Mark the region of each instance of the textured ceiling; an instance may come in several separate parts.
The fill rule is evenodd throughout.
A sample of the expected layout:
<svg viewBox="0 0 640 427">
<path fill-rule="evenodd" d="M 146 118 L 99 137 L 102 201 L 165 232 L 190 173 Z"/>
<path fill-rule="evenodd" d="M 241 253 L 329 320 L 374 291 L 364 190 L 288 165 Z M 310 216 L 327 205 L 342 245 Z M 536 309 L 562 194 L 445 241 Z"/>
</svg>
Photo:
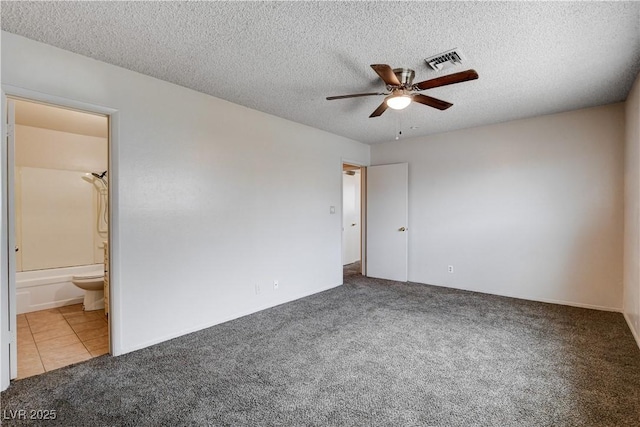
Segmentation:
<svg viewBox="0 0 640 427">
<path fill-rule="evenodd" d="M 222 98 L 245 106 L 364 142 L 377 143 L 392 140 L 400 128 L 404 138 L 623 101 L 640 69 L 640 2 L 293 2 L 2 2 L 1 29 Z M 385 90 L 382 83 L 368 65 L 378 63 L 415 69 L 417 81 L 471 68 L 478 71 L 480 79 L 422 92 L 455 104 L 445 112 L 414 103 L 401 113 L 389 110 L 380 118 L 367 118 L 383 97 L 326 101 L 325 96 Z M 441 72 L 428 69 L 423 58 L 457 47 L 467 57 L 462 66 Z"/>
</svg>

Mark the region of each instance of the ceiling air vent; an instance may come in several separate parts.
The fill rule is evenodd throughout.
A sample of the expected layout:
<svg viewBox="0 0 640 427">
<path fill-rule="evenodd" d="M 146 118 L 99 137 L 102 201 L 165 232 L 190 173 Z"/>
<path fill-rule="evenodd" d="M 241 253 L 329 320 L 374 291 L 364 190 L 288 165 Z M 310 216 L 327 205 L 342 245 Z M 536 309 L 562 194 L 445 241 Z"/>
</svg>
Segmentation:
<svg viewBox="0 0 640 427">
<path fill-rule="evenodd" d="M 464 58 L 461 52 L 457 49 L 454 49 L 444 52 L 432 57 L 425 59 L 426 63 L 433 69 L 439 71 L 449 67 L 461 64 Z"/>
</svg>

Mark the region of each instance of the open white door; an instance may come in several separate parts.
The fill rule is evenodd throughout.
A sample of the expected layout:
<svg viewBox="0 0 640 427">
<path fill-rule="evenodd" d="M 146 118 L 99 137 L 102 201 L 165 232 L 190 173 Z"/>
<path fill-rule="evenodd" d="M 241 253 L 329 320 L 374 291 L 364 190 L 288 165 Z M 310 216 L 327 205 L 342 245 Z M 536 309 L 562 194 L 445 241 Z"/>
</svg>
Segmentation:
<svg viewBox="0 0 640 427">
<path fill-rule="evenodd" d="M 343 265 L 351 264 L 361 259 L 360 250 L 361 241 L 360 226 L 360 172 L 358 171 L 352 175 L 343 173 Z"/>
<path fill-rule="evenodd" d="M 3 390 L 7 388 L 11 379 L 17 377 L 16 311 L 15 288 L 15 246 L 14 219 L 15 215 L 14 208 L 14 134 L 15 112 L 14 100 L 7 99 L 3 91 L 2 96 L 2 125 L 3 131 L 2 146 L 0 150 L 2 183 L 1 187 L 2 201 L 0 205 L 2 219 L 1 223 L 0 276 L 0 321 L 1 333 L 0 356 L 0 389 Z"/>
<path fill-rule="evenodd" d="M 407 282 L 408 276 L 408 163 L 371 166 L 367 168 L 367 276 L 372 277 Z"/>
</svg>

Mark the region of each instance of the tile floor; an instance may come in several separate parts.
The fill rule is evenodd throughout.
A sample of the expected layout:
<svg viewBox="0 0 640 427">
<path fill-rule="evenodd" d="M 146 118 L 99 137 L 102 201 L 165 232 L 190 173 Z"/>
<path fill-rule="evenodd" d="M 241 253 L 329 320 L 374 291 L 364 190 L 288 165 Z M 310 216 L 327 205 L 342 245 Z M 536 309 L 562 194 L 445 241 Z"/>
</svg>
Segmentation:
<svg viewBox="0 0 640 427">
<path fill-rule="evenodd" d="M 105 354 L 109 352 L 107 318 L 102 310 L 86 312 L 82 311 L 82 304 L 68 306 L 18 315 L 17 320 L 18 331 L 17 335 L 18 353 L 18 379 L 35 375 Z"/>
</svg>

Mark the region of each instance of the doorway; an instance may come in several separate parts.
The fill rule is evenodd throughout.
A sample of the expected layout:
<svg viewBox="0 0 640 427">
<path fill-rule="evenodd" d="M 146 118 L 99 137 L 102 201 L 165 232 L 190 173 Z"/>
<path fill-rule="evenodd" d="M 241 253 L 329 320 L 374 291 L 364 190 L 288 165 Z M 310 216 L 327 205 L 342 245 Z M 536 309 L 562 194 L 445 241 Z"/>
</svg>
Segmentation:
<svg viewBox="0 0 640 427">
<path fill-rule="evenodd" d="M 365 269 L 365 247 L 364 243 L 365 227 L 364 214 L 365 201 L 364 197 L 365 193 L 365 184 L 366 168 L 353 164 L 347 163 L 343 163 L 342 168 L 342 192 L 343 196 L 342 207 L 342 251 L 343 277 L 349 277 L 355 275 L 364 275 Z"/>
<path fill-rule="evenodd" d="M 10 355 L 11 363 L 11 379 L 20 379 L 110 353 L 109 260 L 110 225 L 109 190 L 110 128 L 108 115 L 79 110 L 18 98 L 7 98 L 8 115 L 13 124 L 7 146 L 8 226 L 9 252 L 9 295 L 13 296 L 9 312 L 15 333 Z"/>
</svg>

